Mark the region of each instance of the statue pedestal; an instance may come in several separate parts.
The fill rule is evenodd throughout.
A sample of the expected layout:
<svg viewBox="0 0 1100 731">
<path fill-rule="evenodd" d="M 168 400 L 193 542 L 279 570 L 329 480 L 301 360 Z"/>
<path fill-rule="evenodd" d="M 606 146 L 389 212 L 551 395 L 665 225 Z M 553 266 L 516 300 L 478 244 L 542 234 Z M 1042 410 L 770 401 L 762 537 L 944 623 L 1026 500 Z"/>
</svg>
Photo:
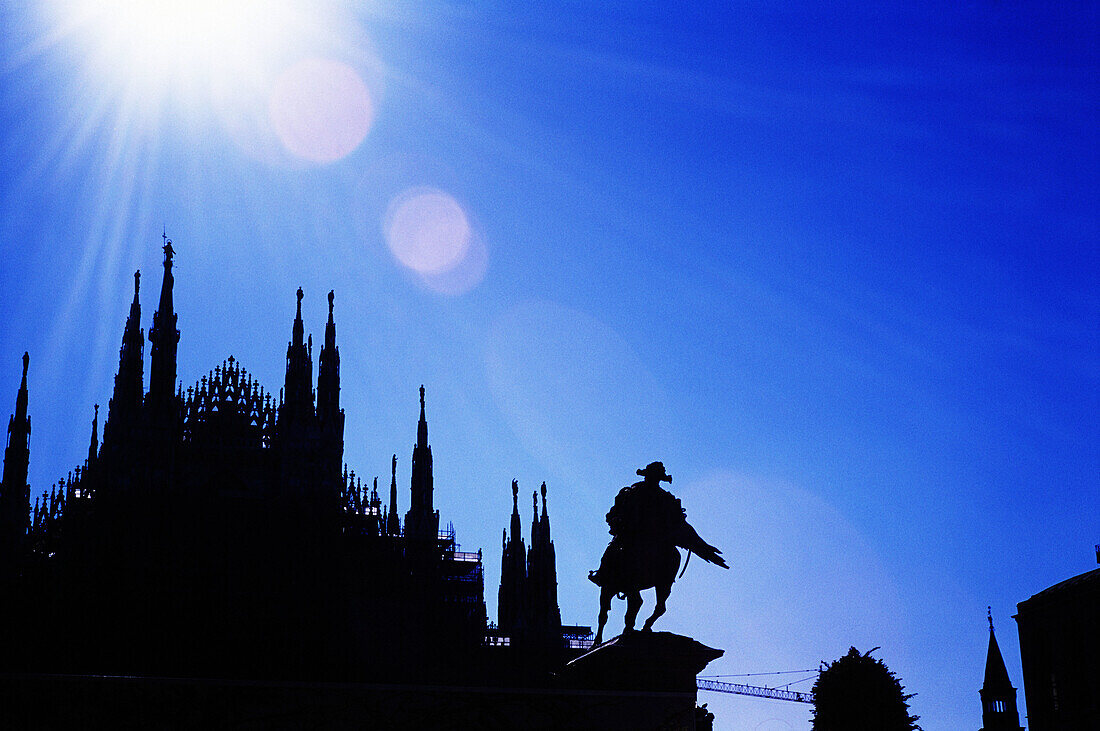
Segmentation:
<svg viewBox="0 0 1100 731">
<path fill-rule="evenodd" d="M 691 638 L 667 632 L 636 632 L 623 634 L 610 640 L 568 663 L 559 676 L 566 685 L 597 689 L 689 693 L 694 702 L 696 687 L 696 677 L 710 662 L 724 654 L 723 650 L 708 647 Z"/>
</svg>

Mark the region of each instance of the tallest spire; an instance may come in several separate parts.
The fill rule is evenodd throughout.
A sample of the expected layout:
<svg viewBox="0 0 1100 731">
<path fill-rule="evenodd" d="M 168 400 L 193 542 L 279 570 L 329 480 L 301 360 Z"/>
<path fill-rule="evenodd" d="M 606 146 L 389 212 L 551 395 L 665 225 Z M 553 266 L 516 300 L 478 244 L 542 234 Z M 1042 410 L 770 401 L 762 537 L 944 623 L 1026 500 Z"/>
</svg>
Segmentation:
<svg viewBox="0 0 1100 731">
<path fill-rule="evenodd" d="M 150 399 L 157 403 L 167 403 L 176 392 L 176 363 L 177 347 L 180 335 L 177 325 L 177 316 L 174 312 L 173 299 L 173 291 L 174 279 L 172 273 L 174 251 L 170 240 L 163 234 L 164 271 L 158 308 L 154 315 L 149 334 L 151 347 L 150 386 Z"/>
<path fill-rule="evenodd" d="M 425 390 L 422 384 L 420 390 L 420 414 L 417 432 L 417 441 L 414 447 L 412 458 L 411 500 L 405 523 L 405 533 L 411 540 L 425 542 L 435 541 L 437 536 L 439 515 L 433 506 L 433 473 L 431 448 L 428 443 L 425 410 Z"/>
<path fill-rule="evenodd" d="M 425 389 L 422 384 L 419 389 L 420 397 L 420 413 L 418 425 L 417 440 L 417 448 L 428 448 L 427 425 L 425 411 Z"/>
<path fill-rule="evenodd" d="M 300 286 L 296 293 L 297 302 L 296 315 L 293 325 L 292 336 L 292 346 L 303 346 L 304 326 L 302 318 L 302 309 L 301 309 L 304 292 Z"/>
<path fill-rule="evenodd" d="M 29 354 L 25 352 L 22 359 L 23 367 L 21 384 L 17 393 L 15 413 L 10 418 L 8 428 L 7 446 L 5 454 L 4 484 L 8 486 L 10 477 L 25 483 L 26 479 L 27 460 L 19 455 L 27 452 L 29 447 L 30 422 L 28 416 L 28 390 L 27 379 L 29 364 Z M 9 464 L 9 460 L 14 460 L 14 464 Z"/>
</svg>

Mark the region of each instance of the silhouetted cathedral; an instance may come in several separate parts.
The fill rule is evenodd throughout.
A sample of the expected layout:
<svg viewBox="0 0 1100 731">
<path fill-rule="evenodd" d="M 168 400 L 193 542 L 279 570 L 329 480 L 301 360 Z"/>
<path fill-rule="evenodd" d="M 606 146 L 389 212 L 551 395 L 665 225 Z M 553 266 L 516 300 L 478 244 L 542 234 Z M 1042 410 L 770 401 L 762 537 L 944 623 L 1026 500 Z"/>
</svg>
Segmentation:
<svg viewBox="0 0 1100 731">
<path fill-rule="evenodd" d="M 344 412 L 340 403 L 340 365 L 332 292 L 314 389 L 312 337 L 306 337 L 299 288 L 281 393 L 275 400 L 231 357 L 186 391 L 176 385 L 176 354 L 180 336 L 173 304 L 173 248 L 165 240 L 161 293 L 149 332 L 149 389 L 143 384 L 145 335 L 141 328 L 140 274 L 135 274 L 133 300 L 124 329 L 117 372 L 100 443 L 96 405 L 87 461 L 31 502 L 27 476 L 30 453 L 27 376 L 30 357 L 23 357 L 23 377 L 9 425 L 0 498 L 0 575 L 4 626 L 24 628 L 4 650 L 2 670 L 214 677 L 429 680 L 461 666 L 492 674 L 504 646 L 536 643 L 560 661 L 566 649 L 557 602 L 555 561 L 543 484 L 542 515 L 534 514 L 531 549 L 525 564 L 516 513 L 512 517 L 513 544 L 520 540 L 518 564 L 510 546 L 505 549 L 499 629 L 488 639 L 481 553 L 460 552 L 453 528 L 440 532 L 440 516 L 433 504 L 433 466 L 423 386 L 411 468 L 411 491 L 403 525 L 398 512 L 397 455 L 393 456 L 388 503 L 343 464 Z M 522 661 L 510 655 L 509 674 Z"/>
<path fill-rule="evenodd" d="M 180 333 L 173 304 L 173 246 L 165 236 L 162 287 L 149 332 L 149 383 L 146 391 L 139 272 L 100 440 L 98 404 L 93 410 L 87 460 L 30 502 L 30 355 L 23 355 L 22 378 L 9 424 L 0 495 L 0 722 L 15 727 L 75 727 L 90 722 L 118 727 L 447 728 L 588 729 L 695 728 L 695 675 L 720 652 L 669 632 L 615 639 L 591 651 L 591 627 L 562 626 L 545 482 L 534 496 L 529 550 L 521 535 L 517 483 L 513 480 L 511 525 L 503 546 L 498 625 L 486 622 L 482 553 L 461 552 L 452 525 L 442 530 L 434 501 L 433 459 L 428 437 L 425 390 L 421 385 L 407 510 L 400 519 L 396 455 L 392 456 L 388 502 L 343 463 L 345 419 L 340 399 L 340 364 L 332 291 L 314 386 L 313 345 L 303 323 L 301 288 L 287 350 L 284 384 L 275 399 L 231 356 L 186 391 L 176 382 Z"/>
</svg>

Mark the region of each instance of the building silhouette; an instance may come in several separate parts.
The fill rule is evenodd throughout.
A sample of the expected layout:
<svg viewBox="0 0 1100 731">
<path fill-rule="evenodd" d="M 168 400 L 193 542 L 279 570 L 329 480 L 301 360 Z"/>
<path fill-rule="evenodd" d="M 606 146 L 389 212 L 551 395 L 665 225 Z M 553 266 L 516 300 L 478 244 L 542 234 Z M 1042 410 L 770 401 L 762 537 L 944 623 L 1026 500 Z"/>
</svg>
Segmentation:
<svg viewBox="0 0 1100 731">
<path fill-rule="evenodd" d="M 173 247 L 165 240 L 160 296 L 148 333 L 149 385 L 144 387 L 146 333 L 141 329 L 140 273 L 135 274 L 133 299 L 123 333 L 118 366 L 100 443 L 98 404 L 94 409 L 87 460 L 31 501 L 27 477 L 30 454 L 28 355 L 9 426 L 0 496 L 0 620 L 27 631 L 14 634 L 0 660 L 1 670 L 249 678 L 428 679 L 495 660 L 483 656 L 487 634 L 482 555 L 459 550 L 453 526 L 443 530 L 433 502 L 433 464 L 422 385 L 407 512 L 399 519 L 396 454 L 393 459 L 388 503 L 343 463 L 344 428 L 333 292 L 314 379 L 313 337 L 305 335 L 300 288 L 286 355 L 285 381 L 277 397 L 264 390 L 232 356 L 185 390 L 176 381 L 176 354 L 180 336 L 173 304 Z M 516 605 L 507 603 L 513 574 L 502 577 L 502 636 L 539 642 L 554 651 L 565 649 L 556 597 L 556 569 L 543 488 L 543 514 L 533 522 L 532 549 L 518 581 L 529 590 Z"/>
<path fill-rule="evenodd" d="M 1020 725 L 1016 701 L 1017 690 L 1011 684 L 1005 664 L 996 639 L 991 612 L 988 616 L 989 624 L 989 638 L 983 686 L 979 692 L 981 697 L 983 724 L 981 731 L 1024 731 Z"/>
<path fill-rule="evenodd" d="M 538 494 L 533 492 L 533 516 L 531 526 L 531 545 L 528 551 L 522 537 L 518 504 L 518 482 L 512 481 L 513 509 L 509 532 L 505 532 L 502 544 L 501 580 L 498 596 L 498 627 L 500 635 L 508 637 L 511 643 L 525 645 L 533 649 L 553 647 L 561 641 L 563 630 L 557 598 L 557 584 L 554 547 L 546 505 L 546 484 L 541 485 L 542 511 L 541 518 L 538 511 Z M 578 628 L 565 628 L 567 634 Z"/>
<path fill-rule="evenodd" d="M 1048 588 L 1019 603 L 1015 618 L 1018 624 L 1028 724 L 1032 731 L 1091 731 L 1100 727 L 1100 567 L 1066 580 Z M 1096 556 L 1100 563 L 1100 546 Z"/>
<path fill-rule="evenodd" d="M 345 414 L 340 399 L 340 361 L 332 291 L 314 382 L 314 348 L 302 318 L 303 291 L 299 289 L 279 395 L 267 391 L 231 356 L 186 390 L 176 382 L 179 329 L 173 303 L 173 249 L 165 236 L 161 291 L 147 336 L 141 325 L 140 272 L 123 332 L 117 369 L 101 432 L 99 406 L 94 405 L 86 460 L 32 500 L 27 471 L 31 457 L 30 356 L 24 353 L 22 378 L 8 427 L 0 494 L 0 709 L 0 722 L 17 727 L 71 727 L 96 722 L 123 727 L 189 728 L 210 726 L 380 728 L 694 728 L 697 672 L 722 652 L 668 632 L 616 638 L 591 652 L 591 627 L 562 626 L 545 482 L 534 495 L 529 549 L 522 538 L 517 483 L 512 482 L 513 512 L 502 550 L 498 624 L 487 622 L 482 552 L 462 552 L 453 525 L 442 528 L 436 507 L 425 390 L 422 385 L 406 512 L 399 512 L 398 456 L 392 455 L 388 501 L 343 462 Z M 144 383 L 147 337 L 149 384 Z"/>
</svg>

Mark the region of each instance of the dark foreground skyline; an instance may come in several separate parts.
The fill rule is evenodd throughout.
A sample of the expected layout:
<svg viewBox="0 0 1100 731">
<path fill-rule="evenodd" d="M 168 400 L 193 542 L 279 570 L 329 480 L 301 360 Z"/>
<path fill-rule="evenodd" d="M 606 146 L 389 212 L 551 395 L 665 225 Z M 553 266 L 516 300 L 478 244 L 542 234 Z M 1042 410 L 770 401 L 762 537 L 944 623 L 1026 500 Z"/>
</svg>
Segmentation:
<svg viewBox="0 0 1100 731">
<path fill-rule="evenodd" d="M 990 604 L 1009 673 L 1019 685 L 1019 647 L 1008 621 L 1018 601 L 1093 566 L 1100 464 L 1097 268 L 1096 9 L 1082 3 L 957 3 L 896 9 L 847 7 L 817 12 L 755 4 L 606 11 L 552 6 L 535 13 L 400 4 L 363 12 L 314 3 L 305 17 L 271 16 L 266 39 L 250 37 L 227 15 L 205 30 L 237 33 L 237 59 L 212 59 L 180 21 L 142 28 L 63 1 L 0 10 L 0 314 L 0 408 L 11 413 L 24 350 L 33 354 L 34 425 L 30 484 L 40 491 L 84 459 L 93 404 L 108 400 L 135 270 L 159 271 L 163 225 L 181 253 L 175 304 L 180 317 L 179 382 L 193 384 L 230 355 L 265 385 L 283 380 L 283 334 L 302 286 L 304 329 L 321 341 L 330 289 L 336 291 L 344 349 L 347 461 L 385 484 L 391 454 L 408 452 L 409 398 L 423 382 L 431 391 L 434 458 L 449 469 L 436 487 L 436 506 L 461 528 L 464 547 L 495 547 L 514 477 L 525 492 L 548 481 L 565 623 L 593 624 L 598 596 L 586 577 L 607 538 L 604 511 L 638 466 L 662 458 L 694 525 L 730 558 L 729 574 L 688 568 L 660 624 L 727 650 L 715 672 L 789 671 L 872 646 L 914 693 L 913 710 L 929 729 L 976 726 Z M 719 724 L 773 731 L 805 723 L 805 708 L 716 695 Z M 304 136 L 290 109 L 317 111 L 323 126 Z"/>
</svg>

